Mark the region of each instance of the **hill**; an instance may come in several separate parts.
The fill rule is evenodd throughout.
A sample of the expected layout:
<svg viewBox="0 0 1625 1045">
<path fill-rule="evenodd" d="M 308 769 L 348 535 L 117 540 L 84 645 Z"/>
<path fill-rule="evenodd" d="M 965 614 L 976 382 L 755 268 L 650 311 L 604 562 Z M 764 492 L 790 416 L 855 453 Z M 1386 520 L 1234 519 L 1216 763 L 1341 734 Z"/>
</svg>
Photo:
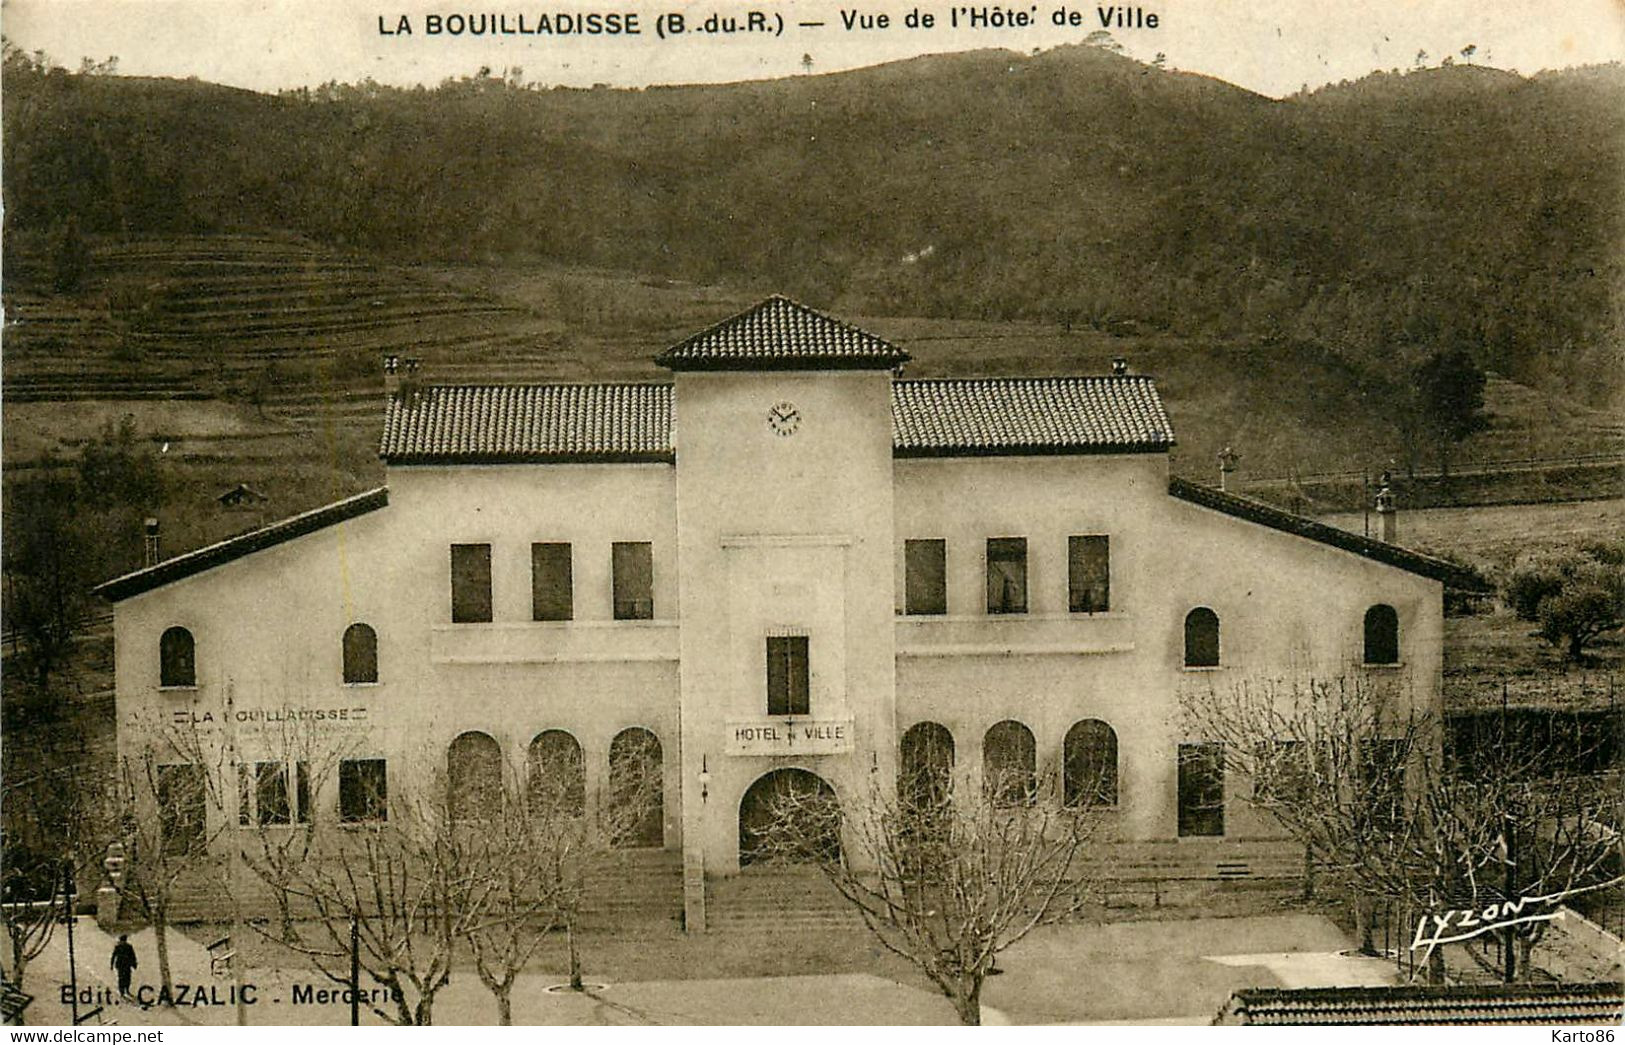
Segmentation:
<svg viewBox="0 0 1625 1045">
<path fill-rule="evenodd" d="M 10 53 L 5 70 L 5 196 L 8 239 L 41 241 L 71 213 L 87 232 L 125 238 L 277 230 L 402 261 L 529 262 L 779 289 L 846 313 L 1027 320 L 1090 330 L 1314 346 L 1375 380 L 1393 376 L 1403 360 L 1444 343 L 1466 343 L 1484 365 L 1516 381 L 1604 405 L 1619 396 L 1622 210 L 1617 175 L 1625 148 L 1625 88 L 1616 68 L 1524 78 L 1471 66 L 1375 77 L 1278 103 L 1210 78 L 1157 70 L 1099 49 L 1075 47 L 1028 55 L 989 51 L 924 58 L 852 72 L 754 83 L 641 90 L 528 90 L 482 75 L 423 91 L 337 85 L 273 98 L 204 84 L 67 74 Z"/>
</svg>

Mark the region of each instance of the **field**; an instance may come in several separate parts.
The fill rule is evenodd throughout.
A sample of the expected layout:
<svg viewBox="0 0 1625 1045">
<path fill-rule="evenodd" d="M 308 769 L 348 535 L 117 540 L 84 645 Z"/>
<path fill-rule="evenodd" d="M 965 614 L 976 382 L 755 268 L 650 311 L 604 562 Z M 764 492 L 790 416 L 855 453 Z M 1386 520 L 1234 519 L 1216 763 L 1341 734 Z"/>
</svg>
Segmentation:
<svg viewBox="0 0 1625 1045">
<path fill-rule="evenodd" d="M 1569 664 L 1560 651 L 1541 640 L 1531 622 L 1520 620 L 1504 606 L 1489 604 L 1477 615 L 1446 618 L 1445 696 L 1447 709 L 1457 711 L 1512 706 L 1614 707 L 1625 700 L 1625 642 L 1617 631 L 1590 645 L 1586 665 Z M 1568 503 L 1420 510 L 1400 514 L 1398 542 L 1422 551 L 1454 555 L 1477 566 L 1495 579 L 1527 559 L 1559 555 L 1589 542 L 1618 538 L 1625 530 L 1625 499 Z M 1327 516 L 1322 520 L 1361 533 L 1362 518 L 1358 513 Z"/>
</svg>

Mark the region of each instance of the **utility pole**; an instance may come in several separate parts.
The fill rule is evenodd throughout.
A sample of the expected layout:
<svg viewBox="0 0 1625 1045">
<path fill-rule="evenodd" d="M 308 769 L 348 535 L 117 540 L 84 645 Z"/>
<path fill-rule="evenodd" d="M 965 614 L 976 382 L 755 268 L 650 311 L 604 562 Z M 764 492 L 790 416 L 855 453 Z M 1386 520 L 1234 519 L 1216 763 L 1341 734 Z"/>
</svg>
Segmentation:
<svg viewBox="0 0 1625 1045">
<path fill-rule="evenodd" d="M 232 900 L 232 923 L 228 947 L 232 953 L 229 958 L 233 975 L 236 1025 L 247 1026 L 243 962 L 241 949 L 244 942 L 242 932 L 241 891 L 239 887 L 237 839 L 231 835 L 229 825 L 226 833 L 230 841 L 226 855 L 227 865 L 227 887 Z M 225 686 L 224 699 L 226 721 L 224 727 L 227 744 L 226 774 L 229 781 L 221 785 L 222 792 L 230 786 L 230 775 L 245 772 L 239 767 L 234 710 L 234 680 L 228 676 Z M 237 801 L 242 802 L 244 798 L 239 787 Z M 224 813 L 226 802 L 220 801 Z M 257 788 L 257 779 L 251 782 Z M 231 818 L 227 812 L 228 826 Z"/>
<path fill-rule="evenodd" d="M 359 924 L 357 915 L 352 913 L 350 919 L 350 1026 L 359 1026 Z"/>
<path fill-rule="evenodd" d="M 78 1002 L 74 933 L 73 893 L 74 887 L 72 859 L 63 861 L 62 877 L 64 919 L 66 924 L 71 998 L 71 1017 L 73 1026 L 78 1026 L 80 1022 Z"/>
</svg>

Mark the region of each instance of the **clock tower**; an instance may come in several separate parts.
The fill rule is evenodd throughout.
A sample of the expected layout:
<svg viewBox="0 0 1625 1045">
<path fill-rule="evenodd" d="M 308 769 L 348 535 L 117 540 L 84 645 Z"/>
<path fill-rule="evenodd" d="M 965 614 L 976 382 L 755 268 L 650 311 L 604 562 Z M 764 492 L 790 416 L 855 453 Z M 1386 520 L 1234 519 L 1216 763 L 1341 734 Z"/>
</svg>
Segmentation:
<svg viewBox="0 0 1625 1045">
<path fill-rule="evenodd" d="M 779 769 L 818 778 L 842 800 L 861 800 L 876 779 L 892 780 L 896 752 L 891 379 L 908 355 L 876 337 L 776 296 L 665 351 L 657 361 L 674 371 L 674 444 L 676 448 L 680 621 L 680 705 L 685 859 L 689 872 L 730 873 L 751 858 L 751 786 Z M 690 923 L 702 916 L 703 893 L 688 900 Z"/>
</svg>

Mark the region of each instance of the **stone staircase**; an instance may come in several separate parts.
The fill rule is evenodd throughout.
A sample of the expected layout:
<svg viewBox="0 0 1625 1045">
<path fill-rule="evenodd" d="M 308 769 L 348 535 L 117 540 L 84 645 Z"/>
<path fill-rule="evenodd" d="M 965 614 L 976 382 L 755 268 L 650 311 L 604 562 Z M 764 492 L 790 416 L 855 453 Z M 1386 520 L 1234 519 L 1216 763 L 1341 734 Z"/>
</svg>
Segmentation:
<svg viewBox="0 0 1625 1045">
<path fill-rule="evenodd" d="M 628 850 L 611 854 L 588 874 L 582 913 L 583 924 L 593 927 L 660 924 L 677 925 L 682 911 L 681 852 L 662 850 Z M 170 920 L 176 923 L 223 922 L 231 918 L 231 901 L 218 865 L 182 873 L 170 891 Z M 271 890 L 249 870 L 243 869 L 233 887 L 246 917 L 269 917 L 275 910 Z M 309 914 L 308 905 L 300 904 L 295 914 Z"/>
<path fill-rule="evenodd" d="M 630 925 L 678 924 L 683 909 L 682 886 L 682 856 L 680 851 L 656 849 L 618 851 L 606 857 L 588 876 L 582 914 L 583 922 L 592 927 L 618 927 Z"/>
<path fill-rule="evenodd" d="M 1086 855 L 1081 872 L 1108 907 L 1183 906 L 1222 891 L 1295 888 L 1303 876 L 1302 848 L 1287 840 L 1203 841 L 1124 842 L 1095 847 Z M 861 931 L 861 919 L 814 867 L 781 865 L 749 868 L 737 875 L 705 877 L 707 930 L 713 932 Z M 610 855 L 589 874 L 582 922 L 593 929 L 679 925 L 683 908 L 682 853 L 670 850 L 628 850 Z M 174 922 L 227 920 L 231 908 L 217 867 L 205 873 L 184 876 L 172 894 L 171 917 Z M 247 916 L 265 915 L 273 910 L 268 889 L 245 870 L 236 888 Z"/>
<path fill-rule="evenodd" d="M 829 884 L 816 868 L 803 866 L 749 868 L 735 876 L 709 878 L 707 882 L 707 929 L 713 932 L 745 932 L 768 933 L 820 931 L 862 931 L 863 925 L 860 916 Z"/>
</svg>

